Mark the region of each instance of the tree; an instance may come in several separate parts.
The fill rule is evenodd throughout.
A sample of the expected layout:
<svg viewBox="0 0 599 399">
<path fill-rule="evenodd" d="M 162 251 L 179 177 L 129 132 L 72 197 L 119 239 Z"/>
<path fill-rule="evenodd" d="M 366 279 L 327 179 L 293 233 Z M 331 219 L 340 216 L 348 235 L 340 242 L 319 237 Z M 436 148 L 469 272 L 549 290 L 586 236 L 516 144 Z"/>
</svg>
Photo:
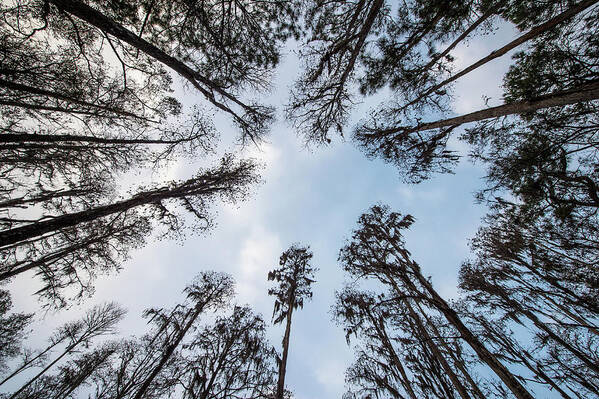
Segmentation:
<svg viewBox="0 0 599 399">
<path fill-rule="evenodd" d="M 75 350 L 82 346 L 89 346 L 92 341 L 97 337 L 114 333 L 116 325 L 125 315 L 125 311 L 114 303 L 106 303 L 106 304 L 95 306 L 86 313 L 82 319 L 65 325 L 59 330 L 58 334 L 67 337 L 67 344 L 62 353 L 49 363 L 40 371 L 9 397 L 13 399 L 19 398 L 21 394 L 28 389 L 43 376 L 57 363 L 66 356 L 73 354 Z"/>
<path fill-rule="evenodd" d="M 293 310 L 298 308 L 303 308 L 304 301 L 312 298 L 311 284 L 315 282 L 314 273 L 318 270 L 310 265 L 310 260 L 313 256 L 308 247 L 304 247 L 294 244 L 283 252 L 279 261 L 280 268 L 268 272 L 268 281 L 275 281 L 278 285 L 269 289 L 268 294 L 275 297 L 273 313 L 273 323 L 278 324 L 286 321 L 285 331 L 282 344 L 283 348 L 282 356 L 279 361 L 279 366 L 276 399 L 284 399 L 285 377 Z"/>
<path fill-rule="evenodd" d="M 309 35 L 300 55 L 305 59 L 305 72 L 295 85 L 290 103 L 287 108 L 288 119 L 301 129 L 306 141 L 320 144 L 330 142 L 329 131 L 334 128 L 341 132 L 351 108 L 350 86 L 354 79 L 354 70 L 363 51 L 373 33 L 382 28 L 388 10 L 383 0 L 335 1 L 329 2 L 319 1 L 308 4 L 305 18 Z"/>
<path fill-rule="evenodd" d="M 0 372 L 4 372 L 6 368 L 6 361 L 17 356 L 21 350 L 21 342 L 26 336 L 28 332 L 27 327 L 32 322 L 33 314 L 19 313 L 8 313 L 12 307 L 12 303 L 10 293 L 5 290 L 0 290 Z"/>
<path fill-rule="evenodd" d="M 227 306 L 233 295 L 233 280 L 226 274 L 214 272 L 203 272 L 184 290 L 189 302 L 175 307 L 172 311 L 168 312 L 162 309 L 150 309 L 145 313 L 151 317 L 149 321 L 155 321 L 158 327 L 152 341 L 158 340 L 161 345 L 157 354 L 149 359 L 149 363 L 143 364 L 145 373 L 140 375 L 132 375 L 116 398 L 122 398 L 126 395 L 136 399 L 145 398 L 147 393 L 157 378 L 165 369 L 189 332 L 195 324 L 201 314 L 209 310 L 217 310 Z M 139 366 L 135 371 L 140 370 Z"/>
<path fill-rule="evenodd" d="M 68 287 L 79 285 L 78 297 L 88 293 L 96 273 L 120 268 L 118 260 L 126 254 L 128 248 L 139 246 L 143 244 L 152 228 L 158 222 L 166 228 L 165 234 L 181 234 L 185 225 L 171 204 L 177 204 L 194 216 L 197 222 L 193 227 L 195 232 L 206 231 L 211 225 L 208 212 L 209 203 L 217 198 L 233 202 L 244 199 L 249 185 L 257 181 L 256 165 L 249 161 L 236 161 L 230 156 L 225 156 L 218 167 L 207 170 L 184 182 L 175 182 L 141 191 L 127 199 L 88 208 L 78 212 L 57 215 L 28 223 L 0 232 L 0 239 L 3 255 L 7 259 L 0 278 L 5 279 L 35 268 L 42 276 L 46 285 L 39 292 L 60 307 L 66 304 L 61 292 Z M 86 275 L 89 282 L 80 279 Z"/>
<path fill-rule="evenodd" d="M 43 398 L 62 399 L 71 398 L 85 385 L 89 385 L 89 379 L 110 361 L 110 357 L 114 355 L 118 347 L 116 343 L 112 342 L 108 342 L 94 349 L 86 351 L 65 364 L 60 366 L 58 372 L 52 375 L 43 376 L 25 390 L 19 394 L 18 398 Z"/>
<path fill-rule="evenodd" d="M 449 305 L 434 289 L 431 283 L 421 273 L 419 265 L 409 257 L 409 252 L 405 249 L 401 230 L 408 228 L 414 221 L 413 217 L 409 215 L 404 216 L 390 211 L 388 207 L 378 205 L 371 208 L 370 212 L 362 215 L 359 220 L 359 228 L 353 232 L 352 238 L 345 247 L 341 249 L 339 259 L 344 270 L 354 276 L 363 278 L 370 277 L 390 286 L 399 298 L 414 298 L 420 301 L 426 302 L 428 306 L 441 313 L 444 317 L 456 330 L 464 341 L 472 348 L 482 362 L 486 363 L 512 392 L 517 398 L 528 398 L 532 397 L 513 374 L 492 354 L 462 321 L 458 315 Z M 412 314 L 416 313 L 407 301 L 406 307 Z"/>
<path fill-rule="evenodd" d="M 587 265 L 596 255 L 592 245 L 587 244 L 593 240 L 593 235 L 586 235 L 584 225 L 556 222 L 553 218 L 529 219 L 521 210 L 503 206 L 502 215 L 490 215 L 486 225 L 481 228 L 472 243 L 477 258 L 464 263 L 460 272 L 460 286 L 469 292 L 469 301 L 479 309 L 500 318 L 526 326 L 535 343 L 531 353 L 535 356 L 526 361 L 532 364 L 529 368 L 540 368 L 543 372 L 543 383 L 560 386 L 561 390 L 585 391 L 595 395 L 597 355 L 595 351 L 589 350 L 597 339 L 598 329 L 595 321 L 597 316 L 597 287 L 595 283 L 593 266 Z M 587 376 L 581 384 L 580 373 Z M 482 272 L 484 279 L 479 278 Z"/>
<path fill-rule="evenodd" d="M 184 374 L 181 380 L 184 398 L 216 399 L 233 397 L 254 398 L 267 398 L 271 394 L 275 376 L 274 361 L 274 350 L 267 342 L 265 336 L 265 324 L 261 317 L 253 313 L 249 307 L 235 306 L 231 315 L 219 317 L 214 323 L 201 329 L 186 346 L 186 352 L 183 356 Z"/>
<path fill-rule="evenodd" d="M 272 112 L 269 108 L 255 104 L 246 104 L 229 91 L 231 83 L 226 81 L 232 77 L 207 76 L 205 72 L 212 74 L 217 70 L 231 73 L 220 65 L 211 65 L 214 47 L 206 46 L 205 41 L 201 40 L 206 34 L 214 33 L 211 26 L 205 27 L 209 14 L 188 2 L 162 2 L 148 6 L 143 25 L 144 29 L 155 24 L 159 30 L 163 43 L 156 43 L 146 40 L 115 20 L 111 14 L 117 17 L 123 17 L 123 10 L 129 18 L 125 23 L 132 22 L 143 23 L 134 17 L 136 8 L 99 7 L 100 10 L 78 1 L 68 0 L 53 0 L 49 2 L 76 27 L 79 21 L 73 21 L 73 16 L 94 29 L 96 37 L 104 37 L 115 47 L 120 48 L 121 52 L 115 51 L 126 63 L 142 54 L 161 63 L 175 72 L 187 81 L 209 101 L 218 108 L 232 116 L 235 122 L 242 129 L 242 139 L 259 139 L 266 131 L 268 122 L 272 119 Z M 278 61 L 278 55 L 271 54 L 278 47 L 277 40 L 288 38 L 287 29 L 295 33 L 291 20 L 285 19 L 291 9 L 286 1 L 275 2 L 275 7 L 265 7 L 250 14 L 247 10 L 252 9 L 245 4 L 231 1 L 227 4 L 215 3 L 212 11 L 226 22 L 219 27 L 225 36 L 216 38 L 224 41 L 234 28 L 242 30 L 234 35 L 237 40 L 242 40 L 243 30 L 251 27 L 258 49 L 271 53 L 264 56 L 253 47 L 245 54 L 250 68 L 257 67 L 262 71 L 264 66 L 269 67 Z M 256 79 L 256 73 L 240 74 L 236 72 L 234 76 L 242 79 L 234 85 L 243 85 L 243 78 Z M 235 58 L 225 58 L 234 68 L 239 59 Z M 209 60 L 206 64 L 196 58 L 198 53 Z M 160 47 L 169 47 L 173 54 Z M 230 51 L 231 47 L 227 44 L 223 48 Z M 195 27 L 203 27 L 195 34 Z M 150 40 L 159 41 L 150 35 Z M 180 34 L 188 29 L 190 33 Z M 197 67 L 205 67 L 207 71 L 202 70 Z M 242 113 L 232 107 L 238 107 Z M 159 15 L 153 19 L 153 14 Z"/>
<path fill-rule="evenodd" d="M 369 157 L 379 157 L 398 166 L 407 180 L 418 182 L 428 177 L 431 172 L 450 172 L 457 159 L 457 155 L 447 150 L 447 142 L 455 128 L 465 123 L 518 115 L 526 120 L 538 110 L 552 108 L 550 112 L 572 109 L 572 104 L 582 104 L 596 100 L 599 94 L 595 69 L 596 55 L 594 40 L 590 38 L 588 29 L 597 17 L 596 1 L 584 1 L 566 7 L 547 21 L 531 29 L 527 33 L 481 60 L 437 84 L 433 84 L 421 92 L 416 89 L 416 99 L 403 101 L 398 100 L 396 105 L 381 108 L 369 119 L 356 128 L 353 138 Z M 429 122 L 422 122 L 422 115 L 427 107 L 433 107 L 434 112 L 447 111 L 447 90 L 445 86 L 517 46 L 530 41 L 530 50 L 520 52 L 506 77 L 505 104 L 455 117 Z M 508 18 L 513 17 L 515 5 L 508 4 L 501 9 L 501 14 Z M 560 7 L 548 6 L 549 15 L 558 11 Z M 542 48 L 557 49 L 550 54 Z M 536 60 L 536 65 L 531 65 L 530 60 Z M 528 25 L 520 20 L 523 27 Z"/>
</svg>

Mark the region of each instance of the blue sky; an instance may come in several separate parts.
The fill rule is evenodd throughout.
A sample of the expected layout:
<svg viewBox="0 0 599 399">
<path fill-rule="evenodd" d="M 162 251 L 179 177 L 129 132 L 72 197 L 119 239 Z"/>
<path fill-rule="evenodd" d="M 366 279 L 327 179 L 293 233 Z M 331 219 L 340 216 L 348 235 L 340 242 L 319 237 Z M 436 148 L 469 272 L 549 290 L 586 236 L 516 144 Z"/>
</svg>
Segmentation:
<svg viewBox="0 0 599 399">
<path fill-rule="evenodd" d="M 323 398 L 339 398 L 344 390 L 344 371 L 353 358 L 342 331 L 332 323 L 329 311 L 334 299 L 334 292 L 342 286 L 344 277 L 337 261 L 338 252 L 361 214 L 378 201 L 387 204 L 394 210 L 416 216 L 416 223 L 407 235 L 407 246 L 440 293 L 447 299 L 457 296 L 457 268 L 468 255 L 468 239 L 473 236 L 485 211 L 483 206 L 475 204 L 472 194 L 482 186 L 483 168 L 464 161 L 456 168 L 455 175 L 439 175 L 420 185 L 403 185 L 392 165 L 368 160 L 348 141 L 335 140 L 326 148 L 305 149 L 293 130 L 282 118 L 281 109 L 286 100 L 288 89 L 299 72 L 299 61 L 290 51 L 277 70 L 273 91 L 262 100 L 279 107 L 279 120 L 273 127 L 267 144 L 243 149 L 243 156 L 255 157 L 264 164 L 263 183 L 255 187 L 249 200 L 236 206 L 216 206 L 216 227 L 205 236 L 189 236 L 181 243 L 151 239 L 145 248 L 132 252 L 121 273 L 97 279 L 95 296 L 78 306 L 53 314 L 39 314 L 39 304 L 30 294 L 36 289 L 30 275 L 17 279 L 10 285 L 16 309 L 38 313 L 37 328 L 29 343 L 33 347 L 41 345 L 53 327 L 72 319 L 95 303 L 110 300 L 123 304 L 130 312 L 119 328 L 123 335 L 141 334 L 147 329 L 140 312 L 147 307 L 172 305 L 183 298 L 181 291 L 199 271 L 210 269 L 231 273 L 237 282 L 237 303 L 248 303 L 269 321 L 273 302 L 267 295 L 267 272 L 277 265 L 280 254 L 294 242 L 310 246 L 314 254 L 313 265 L 319 268 L 312 301 L 294 315 L 288 366 L 287 385 L 298 399 Z M 456 86 L 455 113 L 465 113 L 485 106 L 483 95 L 491 97 L 490 106 L 501 101 L 501 78 L 510 60 L 506 56 L 458 81 Z M 455 50 L 457 70 L 510 40 L 516 30 L 505 26 L 493 35 L 485 36 Z M 213 164 L 219 156 L 212 156 L 205 159 L 180 161 L 164 173 L 152 178 L 188 178 L 198 167 Z M 215 122 L 223 138 L 218 153 L 241 150 L 230 140 L 238 134 L 223 117 L 217 116 Z M 364 116 L 379 101 L 384 100 L 390 93 L 381 93 L 355 108 L 350 126 Z M 269 329 L 270 341 L 279 348 L 283 332 L 281 325 Z M 179 89 L 185 105 L 200 101 L 191 89 Z M 148 174 L 125 178 L 123 187 L 132 186 Z M 463 152 L 467 149 L 455 141 L 453 147 Z"/>
</svg>

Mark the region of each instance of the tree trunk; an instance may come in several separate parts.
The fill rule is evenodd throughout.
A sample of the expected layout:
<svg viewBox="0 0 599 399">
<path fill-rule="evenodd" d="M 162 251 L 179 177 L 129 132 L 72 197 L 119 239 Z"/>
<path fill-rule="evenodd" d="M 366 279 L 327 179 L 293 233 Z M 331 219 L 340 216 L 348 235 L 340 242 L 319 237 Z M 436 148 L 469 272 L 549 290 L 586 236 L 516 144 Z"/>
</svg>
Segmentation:
<svg viewBox="0 0 599 399">
<path fill-rule="evenodd" d="M 402 302 L 417 326 L 422 339 L 430 349 L 441 365 L 443 369 L 451 381 L 454 387 L 462 399 L 470 399 L 468 392 L 452 369 L 426 329 L 421 319 L 406 298 Z M 403 294 L 395 282 L 393 282 L 392 285 L 397 295 L 401 297 Z"/>
<path fill-rule="evenodd" d="M 402 110 L 420 101 L 431 94 L 450 83 L 480 67 L 492 60 L 505 54 L 511 50 L 551 29 L 572 17 L 598 2 L 599 0 L 586 0 L 572 7 L 544 23 L 533 28 L 525 34 L 521 36 L 497 50 L 491 52 L 490 54 L 442 82 L 428 89 L 416 99 L 401 107 Z"/>
<path fill-rule="evenodd" d="M 407 392 L 411 399 L 418 399 L 415 394 L 411 385 L 411 383 L 406 373 L 401 361 L 398 356 L 385 329 L 383 324 L 383 320 L 376 320 L 370 313 L 371 322 L 376 326 L 377 331 L 381 337 L 384 345 L 388 352 L 394 365 L 398 370 L 401 376 L 402 380 L 402 384 Z M 380 327 L 377 323 L 381 323 Z"/>
<path fill-rule="evenodd" d="M 45 220 L 6 230 L 0 232 L 0 249 L 7 246 L 26 240 L 42 236 L 50 232 L 71 227 L 103 217 L 153 203 L 159 203 L 164 200 L 174 198 L 179 198 L 189 195 L 198 195 L 216 193 L 232 189 L 230 179 L 236 177 L 238 170 L 223 171 L 218 174 L 207 172 L 202 178 L 198 177 L 191 179 L 171 187 L 166 186 L 139 193 L 126 200 L 82 211 L 61 215 Z"/>
<path fill-rule="evenodd" d="M 70 345 L 64 350 L 62 354 L 55 359 L 50 363 L 42 370 L 21 387 L 19 390 L 12 394 L 9 399 L 13 399 L 17 398 L 22 391 L 23 391 L 44 374 L 54 365 L 58 362 L 65 356 L 71 352 L 75 347 L 79 345 L 82 341 L 79 340 Z"/>
<path fill-rule="evenodd" d="M 30 360 L 19 367 L 1 381 L 0 382 L 0 386 L 2 385 L 13 377 L 18 374 L 23 370 L 27 368 L 32 363 L 36 360 L 38 359 L 57 345 L 62 342 L 64 338 L 57 341 L 50 345 L 45 349 Z"/>
<path fill-rule="evenodd" d="M 435 65 L 439 60 L 448 55 L 451 50 L 452 50 L 460 43 L 471 33 L 475 30 L 484 22 L 496 13 L 496 8 L 491 8 L 482 15 L 471 25 L 457 38 L 441 53 L 432 58 L 422 69 L 422 71 L 426 71 Z"/>
<path fill-rule="evenodd" d="M 0 135 L 0 144 L 9 143 L 54 143 L 77 142 L 81 142 L 99 144 L 105 144 L 109 145 L 114 144 L 124 145 L 147 144 L 177 144 L 181 140 L 163 140 L 141 139 L 124 139 L 97 137 L 81 135 L 59 134 L 38 134 L 16 133 L 5 133 Z"/>
<path fill-rule="evenodd" d="M 509 103 L 477 111 L 464 115 L 447 119 L 431 122 L 421 124 L 414 127 L 401 127 L 391 128 L 374 132 L 366 135 L 374 137 L 382 137 L 396 133 L 407 134 L 439 128 L 461 125 L 467 123 L 516 114 L 521 114 L 541 109 L 572 104 L 599 99 L 599 80 L 592 80 L 576 88 L 560 92 L 548 94 L 531 100 L 526 100 Z"/>
<path fill-rule="evenodd" d="M 76 99 L 63 94 L 43 89 L 1 79 L 0 80 L 0 87 L 4 87 L 13 90 L 27 93 L 41 96 L 45 96 L 95 109 L 109 112 L 114 114 L 152 122 L 156 122 L 130 112 L 120 109 Z M 64 112 L 69 112 L 66 108 Z M 31 104 L 32 106 L 36 106 L 35 104 Z"/>
<path fill-rule="evenodd" d="M 278 376 L 276 398 L 279 399 L 284 399 L 284 388 L 285 382 L 286 366 L 288 355 L 289 342 L 293 309 L 294 295 L 292 295 L 289 304 L 289 308 L 287 316 L 285 332 L 284 337 L 282 343 L 283 349 L 282 358 L 279 367 L 279 372 Z"/>
<path fill-rule="evenodd" d="M 419 270 L 410 262 L 413 272 L 417 277 L 420 284 L 426 289 L 433 300 L 437 305 L 436 307 L 457 330 L 461 336 L 472 348 L 477 354 L 481 360 L 487 364 L 513 393 L 519 399 L 533 399 L 533 397 L 510 371 L 490 353 L 474 334 L 465 326 L 457 314 L 447 303 L 443 298 L 439 296 L 427 279 L 424 278 Z"/>
<path fill-rule="evenodd" d="M 151 43 L 143 39 L 137 35 L 93 8 L 77 0 L 48 0 L 60 10 L 75 16 L 80 19 L 128 44 L 172 69 L 187 80 L 209 100 L 209 101 L 222 110 L 231 114 L 237 119 L 241 119 L 233 110 L 216 100 L 211 90 L 213 90 L 221 95 L 237 104 L 246 110 L 251 110 L 248 106 L 221 88 L 218 84 L 203 76 L 182 62 L 166 53 Z M 208 87 L 209 89 L 202 87 L 200 83 Z"/>
<path fill-rule="evenodd" d="M 478 386 L 471 376 L 467 369 L 461 360 L 454 356 L 452 350 L 449 346 L 447 342 L 442 338 L 440 333 L 434 323 L 430 319 L 423 311 L 419 304 L 417 304 L 427 323 L 431 328 L 436 336 L 439 337 L 441 344 L 445 349 L 449 355 L 452 359 L 453 357 L 454 363 L 468 382 L 475 394 L 478 399 L 485 399 L 485 395 L 481 392 Z"/>
<path fill-rule="evenodd" d="M 144 380 L 139 389 L 133 398 L 134 399 L 143 399 L 150 385 L 166 364 L 185 336 L 188 331 L 192 326 L 195 321 L 202 312 L 204 307 L 204 303 L 194 309 L 190 319 L 177 336 L 174 342 L 169 345 L 163 354 L 157 366 L 152 371 L 148 377 Z"/>
<path fill-rule="evenodd" d="M 82 242 L 54 252 L 38 259 L 17 267 L 14 267 L 8 271 L 0 273 L 0 282 L 22 273 L 58 260 L 72 252 L 82 249 L 88 246 L 106 239 L 108 239 L 115 234 L 115 231 L 110 231 L 106 234 L 101 236 L 94 236 Z M 24 261 L 16 264 L 18 265 L 24 263 Z"/>
</svg>

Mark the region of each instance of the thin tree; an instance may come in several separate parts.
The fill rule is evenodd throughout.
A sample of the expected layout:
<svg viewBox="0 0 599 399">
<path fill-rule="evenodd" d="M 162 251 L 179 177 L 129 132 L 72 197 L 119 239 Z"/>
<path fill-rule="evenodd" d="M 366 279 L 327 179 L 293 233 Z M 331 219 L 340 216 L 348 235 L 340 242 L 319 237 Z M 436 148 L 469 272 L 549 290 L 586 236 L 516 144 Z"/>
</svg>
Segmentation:
<svg viewBox="0 0 599 399">
<path fill-rule="evenodd" d="M 273 313 L 273 323 L 278 324 L 285 321 L 285 331 L 282 343 L 282 356 L 279 360 L 279 367 L 276 394 L 276 399 L 283 399 L 285 390 L 285 379 L 292 319 L 293 309 L 303 308 L 304 302 L 312 298 L 311 284 L 315 282 L 314 273 L 318 270 L 310 265 L 310 261 L 313 255 L 308 248 L 295 244 L 281 254 L 279 262 L 280 267 L 268 272 L 268 280 L 278 284 L 274 287 L 269 289 L 268 294 L 275 297 Z"/>
<path fill-rule="evenodd" d="M 89 345 L 94 338 L 105 335 L 114 333 L 116 325 L 125 315 L 125 311 L 114 303 L 106 303 L 106 304 L 95 306 L 86 313 L 82 319 L 65 325 L 64 329 L 69 331 L 69 340 L 68 344 L 60 355 L 55 358 L 40 371 L 9 397 L 12 399 L 18 398 L 21 393 L 27 389 L 41 377 L 45 374 L 57 363 L 66 356 L 71 355 L 78 347 Z"/>
<path fill-rule="evenodd" d="M 185 370 L 181 384 L 183 388 L 183 397 L 205 399 L 209 398 L 222 399 L 231 397 L 258 398 L 265 398 L 271 393 L 275 375 L 274 349 L 267 342 L 265 336 L 265 324 L 261 317 L 253 313 L 249 307 L 235 306 L 231 315 L 221 316 L 213 323 L 201 329 L 187 344 L 182 363 Z"/>
<path fill-rule="evenodd" d="M 177 327 L 163 344 L 160 356 L 156 358 L 148 374 L 142 377 L 138 377 L 130 382 L 138 386 L 130 397 L 137 399 L 146 398 L 146 393 L 156 378 L 163 370 L 194 325 L 201 314 L 209 310 L 217 310 L 227 305 L 233 295 L 233 280 L 227 274 L 212 272 L 203 272 L 184 290 L 189 302 L 176 311 L 184 318 L 173 318 L 169 317 L 165 320 L 162 311 L 151 310 L 149 314 Z M 159 328 L 157 333 L 162 334 L 164 328 Z M 126 392 L 123 391 L 117 398 L 122 398 Z"/>
<path fill-rule="evenodd" d="M 413 218 L 408 215 L 404 217 L 389 210 L 388 207 L 374 206 L 369 213 L 363 214 L 359 221 L 359 228 L 354 231 L 351 241 L 341 250 L 339 258 L 344 269 L 352 275 L 365 277 L 369 276 L 391 286 L 398 297 L 413 296 L 421 300 L 426 300 L 430 306 L 441 313 L 475 352 L 482 362 L 486 363 L 511 391 L 517 398 L 532 398 L 531 394 L 522 386 L 520 382 L 482 343 L 462 321 L 458 315 L 434 289 L 429 281 L 420 273 L 420 268 L 409 256 L 408 252 L 405 248 L 401 230 L 408 228 L 413 222 Z"/>
</svg>

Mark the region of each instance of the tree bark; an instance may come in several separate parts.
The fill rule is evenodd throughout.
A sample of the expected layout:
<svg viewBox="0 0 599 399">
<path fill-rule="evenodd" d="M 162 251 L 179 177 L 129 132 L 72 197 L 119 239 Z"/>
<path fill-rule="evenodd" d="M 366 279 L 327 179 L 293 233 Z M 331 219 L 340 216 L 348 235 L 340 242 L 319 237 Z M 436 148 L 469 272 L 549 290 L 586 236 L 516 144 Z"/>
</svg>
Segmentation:
<svg viewBox="0 0 599 399">
<path fill-rule="evenodd" d="M 19 394 L 23 391 L 44 374 L 54 365 L 58 362 L 65 356 L 69 353 L 77 346 L 83 341 L 79 340 L 73 343 L 66 348 L 61 355 L 56 358 L 37 374 L 33 377 L 18 390 L 11 395 L 9 399 L 13 399 L 18 398 Z"/>
<path fill-rule="evenodd" d="M 231 177 L 235 178 L 236 170 L 225 172 L 221 175 L 206 175 L 202 178 L 198 177 L 179 184 L 174 187 L 165 186 L 137 194 L 126 200 L 82 211 L 57 216 L 50 219 L 6 230 L 0 232 L 0 248 L 33 238 L 42 236 L 50 232 L 71 227 L 103 217 L 153 203 L 159 203 L 164 200 L 174 198 L 179 198 L 189 195 L 197 195 L 215 193 L 232 189 L 227 184 L 227 180 Z"/>
<path fill-rule="evenodd" d="M 428 347 L 429 347 L 441 365 L 443 369 L 449 378 L 462 399 L 470 399 L 468 392 L 452 369 L 426 329 L 421 319 L 406 298 L 402 301 L 408 312 L 418 327 L 418 331 Z M 392 280 L 390 280 L 395 291 L 400 298 L 403 294 L 396 283 Z"/>
<path fill-rule="evenodd" d="M 167 349 L 163 354 L 157 366 L 152 371 L 148 377 L 144 380 L 139 389 L 133 398 L 134 399 L 143 399 L 148 388 L 155 378 L 164 367 L 175 351 L 195 321 L 202 312 L 206 302 L 196 306 L 193 312 L 190 309 L 191 316 L 189 320 L 185 325 L 182 330 L 180 330 L 174 342 L 168 345 Z"/>
<path fill-rule="evenodd" d="M 397 133 L 407 134 L 434 129 L 453 126 L 457 126 L 467 123 L 516 114 L 521 114 L 545 108 L 560 106 L 595 100 L 599 99 L 599 80 L 592 80 L 576 88 L 560 92 L 544 95 L 532 100 L 526 100 L 509 103 L 477 111 L 464 115 L 447 119 L 431 122 L 421 124 L 414 127 L 399 127 L 376 131 L 364 135 L 378 138 Z"/>
<path fill-rule="evenodd" d="M 0 134 L 0 144 L 19 143 L 57 143 L 80 142 L 99 144 L 115 144 L 124 145 L 147 144 L 177 144 L 183 140 L 170 140 L 148 139 L 124 139 L 97 137 L 81 135 L 61 134 L 39 134 L 17 133 L 6 133 L 4 134 Z"/>
<path fill-rule="evenodd" d="M 294 299 L 295 295 L 291 295 L 290 300 L 288 305 L 289 309 L 287 315 L 286 325 L 284 337 L 282 343 L 283 349 L 282 358 L 279 367 L 279 372 L 278 376 L 276 398 L 279 399 L 284 399 L 284 390 L 285 382 L 286 366 L 288 355 L 289 342 L 291 326 Z"/>
<path fill-rule="evenodd" d="M 495 357 L 463 323 L 457 314 L 447 303 L 443 298 L 439 296 L 432 286 L 411 263 L 413 272 L 417 277 L 421 285 L 426 289 L 433 300 L 437 304 L 437 308 L 458 331 L 463 339 L 468 343 L 477 354 L 481 360 L 487 364 L 512 392 L 519 399 L 534 399 L 532 395 L 527 391 L 512 373 L 500 362 Z"/>
</svg>

